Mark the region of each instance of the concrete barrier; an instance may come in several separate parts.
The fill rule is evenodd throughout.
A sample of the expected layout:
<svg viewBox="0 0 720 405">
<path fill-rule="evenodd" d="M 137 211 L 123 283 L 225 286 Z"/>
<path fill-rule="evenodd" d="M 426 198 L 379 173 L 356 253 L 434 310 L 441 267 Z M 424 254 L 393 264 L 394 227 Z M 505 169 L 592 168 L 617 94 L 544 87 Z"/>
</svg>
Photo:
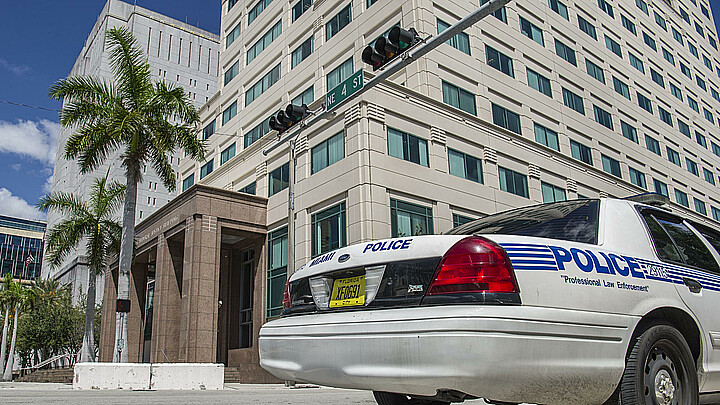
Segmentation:
<svg viewBox="0 0 720 405">
<path fill-rule="evenodd" d="M 122 389 L 135 390 L 148 389 L 150 378 L 150 364 L 122 363 L 77 363 L 74 368 L 73 388 L 82 390 L 99 389 Z"/>
<path fill-rule="evenodd" d="M 224 386 L 224 364 L 192 363 L 166 363 L 150 364 L 128 363 L 77 363 L 74 368 L 73 389 L 85 390 L 96 389 L 159 390 L 222 390 Z"/>
<path fill-rule="evenodd" d="M 157 390 L 222 390 L 224 383 L 224 364 L 200 364 L 196 363 L 192 364 L 174 363 L 159 363 L 151 365 L 150 389 Z"/>
</svg>

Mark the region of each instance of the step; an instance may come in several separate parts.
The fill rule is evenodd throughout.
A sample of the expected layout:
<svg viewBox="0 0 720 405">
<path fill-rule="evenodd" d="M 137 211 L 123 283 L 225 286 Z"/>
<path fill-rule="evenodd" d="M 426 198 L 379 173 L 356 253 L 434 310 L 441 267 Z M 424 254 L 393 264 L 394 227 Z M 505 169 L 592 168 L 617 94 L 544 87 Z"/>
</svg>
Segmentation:
<svg viewBox="0 0 720 405">
<path fill-rule="evenodd" d="M 38 370 L 18 378 L 14 381 L 21 382 L 40 382 L 63 383 L 72 383 L 74 376 L 73 368 L 63 368 L 61 369 L 54 369 Z"/>
</svg>

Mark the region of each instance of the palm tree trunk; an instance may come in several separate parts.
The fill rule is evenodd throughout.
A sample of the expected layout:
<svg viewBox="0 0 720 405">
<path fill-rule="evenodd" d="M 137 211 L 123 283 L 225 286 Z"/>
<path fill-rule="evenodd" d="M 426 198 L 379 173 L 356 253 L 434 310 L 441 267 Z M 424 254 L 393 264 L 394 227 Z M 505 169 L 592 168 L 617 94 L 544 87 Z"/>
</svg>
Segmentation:
<svg viewBox="0 0 720 405">
<path fill-rule="evenodd" d="M 129 299 L 129 279 L 133 257 L 135 216 L 136 212 L 137 184 L 139 179 L 139 167 L 134 167 L 127 170 L 127 177 L 125 197 L 123 209 L 122 228 L 121 244 L 119 258 L 119 265 L 118 288 L 117 299 Z M 116 312 L 116 338 L 113 356 L 114 362 L 123 363 L 128 363 L 127 330 L 127 314 Z"/>
<path fill-rule="evenodd" d="M 0 349 L 0 367 L 5 364 L 7 349 L 7 338 L 9 322 L 8 323 L 10 305 L 6 306 L 4 321 L 2 339 L 2 343 L 1 341 L 2 346 Z"/>
<path fill-rule="evenodd" d="M 4 381 L 12 381 L 12 370 L 13 364 L 16 339 L 17 332 L 19 311 L 18 310 L 18 306 L 16 306 L 14 312 L 14 321 L 13 332 L 10 349 L 8 356 L 7 364 L 4 371 L 3 378 Z"/>
<path fill-rule="evenodd" d="M 95 362 L 94 330 L 94 319 L 95 311 L 96 289 L 96 273 L 93 269 L 89 269 L 89 280 L 87 292 L 85 321 L 83 341 L 81 351 L 81 362 Z"/>
</svg>

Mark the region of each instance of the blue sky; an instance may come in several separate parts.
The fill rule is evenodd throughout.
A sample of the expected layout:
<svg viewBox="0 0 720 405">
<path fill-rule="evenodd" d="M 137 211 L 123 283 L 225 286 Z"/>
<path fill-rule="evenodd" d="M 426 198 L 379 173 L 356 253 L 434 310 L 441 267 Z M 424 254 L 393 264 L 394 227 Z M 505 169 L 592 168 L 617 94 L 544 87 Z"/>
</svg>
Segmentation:
<svg viewBox="0 0 720 405">
<path fill-rule="evenodd" d="M 19 106 L 7 103 L 19 103 L 55 110 L 60 109 L 60 103 L 47 99 L 47 89 L 55 82 L 68 74 L 104 4 L 105 0 L 0 0 L 0 100 L 0 214 L 32 218 L 43 218 L 33 207 L 39 198 L 48 192 L 55 154 L 57 132 L 59 128 L 57 112 Z M 212 32 L 219 33 L 221 0 L 137 0 L 138 5 L 195 25 Z M 720 0 L 709 0 L 716 20 L 720 19 Z"/>
<path fill-rule="evenodd" d="M 56 110 L 62 105 L 47 98 L 47 90 L 55 82 L 68 74 L 100 12 L 106 0 L 0 0 L 0 100 L 0 214 L 43 218 L 34 208 L 36 201 L 49 190 L 49 180 L 52 173 L 58 127 L 58 112 L 12 105 L 6 102 L 25 104 Z M 220 14 L 220 0 L 137 0 L 137 5 L 165 14 L 219 34 Z"/>
</svg>

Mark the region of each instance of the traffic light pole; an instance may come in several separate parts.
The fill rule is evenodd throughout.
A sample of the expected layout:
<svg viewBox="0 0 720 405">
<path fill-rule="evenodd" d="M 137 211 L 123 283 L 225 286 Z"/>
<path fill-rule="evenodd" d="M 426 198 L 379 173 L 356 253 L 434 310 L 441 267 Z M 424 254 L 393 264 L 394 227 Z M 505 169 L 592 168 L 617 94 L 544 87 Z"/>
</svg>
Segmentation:
<svg viewBox="0 0 720 405">
<path fill-rule="evenodd" d="M 294 168 L 294 151 L 297 137 L 304 128 L 311 126 L 320 120 L 334 116 L 336 110 L 349 103 L 383 81 L 444 43 L 448 40 L 509 3 L 512 0 L 490 0 L 473 12 L 439 34 L 430 38 L 424 43 L 409 49 L 387 65 L 374 77 L 370 80 L 360 89 L 328 110 L 321 112 L 303 120 L 297 125 L 287 131 L 288 133 L 274 144 L 263 150 L 263 154 L 267 155 L 290 140 L 290 159 L 289 163 L 290 169 L 288 191 L 288 274 L 292 274 L 294 270 Z"/>
</svg>

